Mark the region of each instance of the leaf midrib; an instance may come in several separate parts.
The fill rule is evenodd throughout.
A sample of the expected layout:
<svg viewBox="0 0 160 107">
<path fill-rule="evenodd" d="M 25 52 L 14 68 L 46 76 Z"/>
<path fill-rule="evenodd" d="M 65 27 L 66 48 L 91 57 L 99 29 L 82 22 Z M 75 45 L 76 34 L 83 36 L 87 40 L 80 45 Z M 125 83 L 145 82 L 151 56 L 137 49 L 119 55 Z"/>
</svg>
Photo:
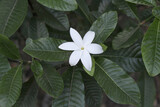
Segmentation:
<svg viewBox="0 0 160 107">
<path fill-rule="evenodd" d="M 122 92 L 128 96 L 129 96 L 130 99 L 132 99 L 132 101 L 136 102 L 136 104 L 140 103 L 138 102 L 133 99 L 132 98 L 132 97 L 128 95 L 125 91 L 120 88 L 122 87 L 119 87 L 116 83 L 117 82 L 114 82 L 115 81 L 111 78 L 110 77 L 100 65 L 96 62 L 95 62 L 104 73 L 108 75 L 107 76 L 113 81 L 113 83 L 115 83 L 118 88 L 121 90 L 122 90 Z"/>
</svg>

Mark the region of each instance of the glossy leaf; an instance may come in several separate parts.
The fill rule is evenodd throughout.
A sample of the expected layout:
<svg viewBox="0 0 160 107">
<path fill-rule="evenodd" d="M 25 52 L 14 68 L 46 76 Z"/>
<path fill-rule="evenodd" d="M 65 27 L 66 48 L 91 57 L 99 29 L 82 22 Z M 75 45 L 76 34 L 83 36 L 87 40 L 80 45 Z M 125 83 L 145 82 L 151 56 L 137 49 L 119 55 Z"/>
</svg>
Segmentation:
<svg viewBox="0 0 160 107">
<path fill-rule="evenodd" d="M 27 0 L 0 0 L 0 34 L 3 34 L 9 37 L 16 32 L 17 29 L 19 28 L 23 21 L 26 15 L 28 7 L 28 3 Z"/>
<path fill-rule="evenodd" d="M 38 15 L 39 16 L 44 20 L 46 24 L 55 29 L 62 31 L 67 31 L 69 28 L 69 23 L 67 15 L 63 12 L 59 12 L 52 9 L 49 9 L 33 1 L 33 7 Z"/>
<path fill-rule="evenodd" d="M 19 51 L 14 43 L 5 36 L 4 35 L 0 35 L 0 53 L 11 59 L 16 59 L 14 60 L 20 59 L 20 55 Z"/>
<path fill-rule="evenodd" d="M 8 72 L 6 73 L 2 79 L 2 80 L 0 84 L 0 106 L 3 107 L 12 107 L 16 102 L 16 101 L 18 98 L 21 92 L 22 84 L 22 69 L 21 64 L 19 67 L 13 68 Z"/>
<path fill-rule="evenodd" d="M 85 88 L 85 99 L 87 107 L 100 107 L 102 100 L 102 95 L 103 97 L 102 92 L 102 91 L 100 87 L 97 83 L 94 78 L 89 76 L 90 75 L 84 74 L 83 77 Z"/>
<path fill-rule="evenodd" d="M 130 17 L 138 20 L 139 22 L 139 19 L 136 14 L 136 13 L 132 8 L 126 1 L 122 0 L 112 0 L 113 4 L 117 6 L 119 10 L 123 11 L 126 15 Z"/>
<path fill-rule="evenodd" d="M 135 28 L 131 27 L 128 29 L 126 29 L 121 32 L 113 39 L 112 43 L 113 49 L 118 50 L 116 49 L 126 48 L 130 46 L 134 43 L 140 38 L 141 38 L 143 34 L 140 28 L 139 27 L 139 26 Z"/>
<path fill-rule="evenodd" d="M 2 79 L 3 75 L 11 69 L 10 65 L 6 57 L 5 56 L 0 54 L 0 81 Z"/>
<path fill-rule="evenodd" d="M 56 10 L 63 11 L 71 11 L 77 9 L 77 5 L 76 0 L 36 0 L 43 5 Z"/>
<path fill-rule="evenodd" d="M 160 7 L 154 7 L 152 11 L 152 14 L 157 18 L 160 20 Z"/>
<path fill-rule="evenodd" d="M 52 107 L 85 107 L 84 89 L 84 85 L 82 79 L 81 73 L 79 71 L 81 70 L 77 69 L 69 69 L 68 71 L 63 74 L 64 86 L 64 90 L 62 94 L 56 99 L 53 102 Z"/>
<path fill-rule="evenodd" d="M 132 3 L 146 5 L 150 6 L 154 5 L 155 7 L 156 3 L 156 0 L 125 0 Z"/>
<path fill-rule="evenodd" d="M 117 50 L 109 49 L 104 53 L 100 55 L 96 55 L 99 57 L 103 57 L 107 58 L 111 60 L 123 68 L 125 71 L 130 72 L 139 72 L 143 70 L 144 70 L 145 67 L 144 66 L 141 54 L 141 48 L 139 44 L 137 43 L 130 47 L 125 49 Z"/>
<path fill-rule="evenodd" d="M 34 79 L 32 77 L 29 81 L 24 83 L 23 85 L 21 94 L 15 105 L 12 107 L 35 107 L 36 105 L 36 99 L 38 92 L 38 88 L 36 83 Z"/>
<path fill-rule="evenodd" d="M 64 41 L 51 38 L 43 38 L 36 40 L 26 45 L 25 49 L 24 47 L 24 52 L 25 52 L 33 57 L 43 60 L 48 61 L 61 61 L 68 60 L 69 58 L 69 52 L 63 51 L 58 48 L 58 46 L 64 42 Z"/>
<path fill-rule="evenodd" d="M 153 102 L 155 101 L 156 91 L 155 87 L 154 78 L 150 77 L 145 71 L 142 76 L 140 76 L 139 84 L 138 82 L 140 88 L 142 99 L 141 104 L 142 102 L 142 106 L 139 107 L 153 107 Z"/>
<path fill-rule="evenodd" d="M 159 64 L 160 56 L 160 40 L 159 42 L 160 36 L 160 21 L 157 19 L 154 20 L 154 21 L 149 27 L 143 39 L 142 46 L 142 54 L 144 63 L 148 73 L 149 73 L 150 76 L 155 76 L 159 74 L 160 72 L 160 62 Z"/>
<path fill-rule="evenodd" d="M 63 89 L 63 82 L 62 78 L 58 72 L 56 72 L 55 68 L 51 67 L 46 67 L 44 70 L 41 65 L 38 61 L 34 60 L 33 61 L 31 67 L 32 70 L 34 74 L 35 80 L 36 78 L 37 83 L 42 89 L 43 90 L 48 94 L 53 97 L 55 98 L 59 96 L 62 93 Z"/>
<path fill-rule="evenodd" d="M 130 104 L 139 105 L 140 103 L 140 94 L 139 89 L 137 85 L 133 79 L 121 68 L 116 64 L 113 62 L 107 59 L 103 58 L 100 58 L 96 60 L 96 67 L 94 77 L 98 83 L 102 88 L 108 97 L 113 101 L 120 104 Z"/>
<path fill-rule="evenodd" d="M 92 25 L 90 29 L 90 30 L 95 32 L 96 34 L 94 41 L 95 42 L 99 43 L 103 43 L 110 35 L 114 30 L 117 24 L 118 16 L 117 17 L 117 12 L 111 11 L 109 12 L 107 12 L 105 13 L 96 20 Z"/>
</svg>

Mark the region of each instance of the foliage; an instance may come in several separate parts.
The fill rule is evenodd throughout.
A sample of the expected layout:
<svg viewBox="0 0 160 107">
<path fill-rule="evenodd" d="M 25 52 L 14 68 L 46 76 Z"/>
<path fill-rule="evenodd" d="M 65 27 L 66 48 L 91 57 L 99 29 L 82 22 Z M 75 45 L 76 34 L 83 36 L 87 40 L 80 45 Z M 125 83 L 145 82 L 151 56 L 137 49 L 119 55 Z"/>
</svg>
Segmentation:
<svg viewBox="0 0 160 107">
<path fill-rule="evenodd" d="M 43 95 L 52 98 L 48 107 L 101 107 L 103 99 L 103 94 L 112 101 L 119 104 L 133 105 L 137 107 L 153 107 L 153 104 L 156 99 L 156 94 L 159 93 L 159 84 L 160 64 L 160 1 L 156 0 L 0 0 L 0 107 L 35 107 L 37 103 L 42 101 L 38 98 L 43 92 Z M 82 36 L 89 30 L 95 32 L 95 38 L 92 42 L 100 44 L 105 52 L 103 54 L 95 55 L 91 55 L 92 59 L 92 68 L 90 72 L 80 63 L 73 67 L 69 65 L 68 61 L 71 53 L 70 51 L 64 51 L 58 48 L 58 46 L 67 41 L 71 41 L 69 31 L 70 27 L 75 28 Z"/>
</svg>

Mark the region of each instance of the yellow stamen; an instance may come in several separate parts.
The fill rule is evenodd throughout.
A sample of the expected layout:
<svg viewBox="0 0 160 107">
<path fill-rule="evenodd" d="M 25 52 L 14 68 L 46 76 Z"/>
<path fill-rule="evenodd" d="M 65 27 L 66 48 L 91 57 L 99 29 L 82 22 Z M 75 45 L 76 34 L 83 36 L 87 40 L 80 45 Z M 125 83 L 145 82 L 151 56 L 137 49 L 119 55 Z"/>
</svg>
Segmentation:
<svg viewBox="0 0 160 107">
<path fill-rule="evenodd" d="M 81 47 L 81 50 L 84 50 L 84 47 Z"/>
</svg>

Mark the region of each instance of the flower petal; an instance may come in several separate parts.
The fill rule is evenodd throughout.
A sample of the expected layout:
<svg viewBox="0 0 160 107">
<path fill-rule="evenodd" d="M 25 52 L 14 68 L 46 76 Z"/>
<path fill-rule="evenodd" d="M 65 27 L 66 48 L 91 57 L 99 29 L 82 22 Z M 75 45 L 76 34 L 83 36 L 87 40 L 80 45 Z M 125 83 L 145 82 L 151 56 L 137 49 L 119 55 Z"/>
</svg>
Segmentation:
<svg viewBox="0 0 160 107">
<path fill-rule="evenodd" d="M 93 43 L 89 45 L 85 48 L 87 49 L 89 53 L 94 54 L 100 54 L 104 52 L 101 45 Z"/>
<path fill-rule="evenodd" d="M 72 39 L 75 43 L 76 44 L 81 47 L 83 44 L 83 43 L 82 39 L 80 35 L 75 29 L 71 28 L 70 29 L 70 34 Z"/>
<path fill-rule="evenodd" d="M 79 61 L 81 57 L 82 53 L 82 51 L 73 51 L 75 52 L 71 52 L 73 53 L 71 54 L 69 59 L 69 63 L 71 66 L 75 66 Z"/>
<path fill-rule="evenodd" d="M 81 61 L 85 68 L 89 71 L 91 71 L 92 65 L 92 60 L 90 55 L 89 52 L 88 52 L 85 50 L 84 49 L 82 56 L 81 57 Z"/>
<path fill-rule="evenodd" d="M 95 32 L 91 31 L 88 31 L 85 35 L 83 39 L 84 46 L 85 45 L 91 44 L 92 40 L 93 41 L 95 37 Z"/>
<path fill-rule="evenodd" d="M 73 42 L 68 42 L 61 44 L 59 47 L 60 49 L 65 50 L 78 50 L 80 48 Z"/>
</svg>

